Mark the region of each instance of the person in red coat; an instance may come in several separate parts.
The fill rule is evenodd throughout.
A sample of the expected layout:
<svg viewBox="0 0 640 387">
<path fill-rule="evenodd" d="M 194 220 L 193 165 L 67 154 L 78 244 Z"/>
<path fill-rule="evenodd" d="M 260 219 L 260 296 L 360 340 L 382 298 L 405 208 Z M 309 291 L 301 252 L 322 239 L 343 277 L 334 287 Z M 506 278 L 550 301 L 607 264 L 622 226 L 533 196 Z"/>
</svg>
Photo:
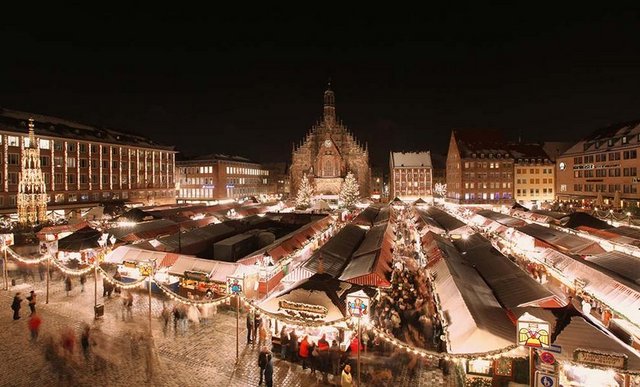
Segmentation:
<svg viewBox="0 0 640 387">
<path fill-rule="evenodd" d="M 38 314 L 34 312 L 31 316 L 28 325 L 29 331 L 30 329 L 31 337 L 32 341 L 36 341 L 38 337 L 40 326 L 42 322 L 42 321 Z"/>
<path fill-rule="evenodd" d="M 307 368 L 307 361 L 309 357 L 309 344 L 308 337 L 306 334 L 300 344 L 299 355 L 301 357 L 303 370 Z"/>
</svg>

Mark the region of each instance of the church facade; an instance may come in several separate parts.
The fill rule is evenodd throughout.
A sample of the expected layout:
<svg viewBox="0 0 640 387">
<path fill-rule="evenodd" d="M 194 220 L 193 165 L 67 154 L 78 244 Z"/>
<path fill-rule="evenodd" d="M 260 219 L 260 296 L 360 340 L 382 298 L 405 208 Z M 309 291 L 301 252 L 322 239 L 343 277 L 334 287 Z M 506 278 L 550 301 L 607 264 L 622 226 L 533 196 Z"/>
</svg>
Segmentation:
<svg viewBox="0 0 640 387">
<path fill-rule="evenodd" d="M 360 144 L 341 122 L 337 119 L 335 111 L 335 94 L 329 87 L 324 93 L 324 112 L 322 120 L 316 123 L 307 134 L 302 143 L 293 147 L 290 174 L 291 193 L 294 198 L 297 193 L 304 175 L 306 175 L 315 188 L 316 195 L 327 196 L 338 195 L 347 172 L 352 172 L 359 185 L 360 196 L 365 197 L 369 196 L 371 170 L 370 172 L 368 147 Z"/>
</svg>

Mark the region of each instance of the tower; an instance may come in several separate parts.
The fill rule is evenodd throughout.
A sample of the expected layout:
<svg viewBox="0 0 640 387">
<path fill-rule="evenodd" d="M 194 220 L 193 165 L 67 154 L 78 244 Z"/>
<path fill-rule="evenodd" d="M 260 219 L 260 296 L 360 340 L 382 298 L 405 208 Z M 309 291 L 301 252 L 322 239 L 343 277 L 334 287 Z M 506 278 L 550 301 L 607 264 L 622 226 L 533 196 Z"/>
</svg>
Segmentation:
<svg viewBox="0 0 640 387">
<path fill-rule="evenodd" d="M 40 153 L 38 143 L 34 131 L 34 123 L 33 119 L 29 119 L 29 137 L 22 144 L 21 171 L 19 177 L 19 182 L 17 199 L 18 217 L 19 223 L 24 224 L 32 224 L 46 221 L 47 202 L 46 187 L 40 164 Z"/>
<path fill-rule="evenodd" d="M 327 90 L 324 93 L 324 121 L 326 126 L 330 128 L 333 127 L 336 121 L 335 104 L 335 97 L 334 93 L 331 89 L 331 83 L 330 80 L 327 86 Z"/>
</svg>

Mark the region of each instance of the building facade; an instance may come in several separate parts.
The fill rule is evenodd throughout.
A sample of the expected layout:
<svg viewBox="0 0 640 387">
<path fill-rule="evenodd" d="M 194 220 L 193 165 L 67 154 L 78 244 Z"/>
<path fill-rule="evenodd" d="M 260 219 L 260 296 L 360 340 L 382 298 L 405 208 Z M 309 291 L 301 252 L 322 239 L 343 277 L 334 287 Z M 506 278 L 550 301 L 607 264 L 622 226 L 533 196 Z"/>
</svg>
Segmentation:
<svg viewBox="0 0 640 387">
<path fill-rule="evenodd" d="M 586 204 L 595 200 L 599 194 L 608 202 L 618 195 L 623 205 L 640 205 L 640 176 L 637 172 L 640 168 L 640 160 L 637 156 L 640 152 L 640 120 L 611 126 L 595 131 L 572 146 L 557 159 L 556 170 L 558 189 L 558 200 L 574 200 L 581 201 Z"/>
<path fill-rule="evenodd" d="M 451 135 L 447 158 L 446 174 L 447 188 L 447 200 L 456 203 L 508 203 L 513 201 L 514 191 L 513 179 L 514 159 L 506 142 L 499 132 L 487 130 L 453 130 Z"/>
<path fill-rule="evenodd" d="M 398 197 L 402 200 L 413 201 L 419 198 L 425 200 L 433 198 L 432 186 L 433 182 L 433 171 L 432 167 L 431 154 L 428 152 L 390 152 L 390 198 Z"/>
<path fill-rule="evenodd" d="M 177 199 L 178 203 L 203 203 L 229 199 L 237 199 L 254 196 L 275 194 L 274 186 L 268 182 L 270 174 L 268 169 L 264 169 L 261 165 L 243 157 L 216 154 L 203 156 L 191 160 L 177 161 L 178 172 Z"/>
<path fill-rule="evenodd" d="M 514 158 L 514 166 L 515 194 L 514 199 L 519 203 L 528 207 L 534 205 L 546 202 L 553 202 L 555 199 L 555 164 L 545 152 L 542 145 L 536 144 L 516 144 L 511 146 L 510 150 Z"/>
<path fill-rule="evenodd" d="M 0 158 L 3 162 L 0 168 L 0 212 L 9 213 L 16 211 L 21 168 L 20 161 L 28 148 L 28 120 L 32 118 L 40 155 L 40 167 L 45 182 L 48 209 L 80 208 L 101 203 L 119 201 L 147 204 L 162 204 L 175 203 L 175 152 L 172 147 L 162 146 L 145 137 L 94 127 L 53 117 L 4 109 L 0 109 Z"/>
<path fill-rule="evenodd" d="M 369 196 L 370 190 L 370 176 L 369 153 L 366 145 L 362 146 L 347 129 L 336 117 L 334 92 L 329 88 L 324 92 L 324 110 L 323 119 L 315 124 L 307 134 L 302 143 L 293 147 L 290 171 L 291 196 L 295 196 L 301 183 L 303 176 L 306 175 L 314 186 L 316 194 L 320 195 L 335 196 L 339 194 L 343 180 L 348 172 L 352 172 L 359 185 L 360 196 Z"/>
</svg>

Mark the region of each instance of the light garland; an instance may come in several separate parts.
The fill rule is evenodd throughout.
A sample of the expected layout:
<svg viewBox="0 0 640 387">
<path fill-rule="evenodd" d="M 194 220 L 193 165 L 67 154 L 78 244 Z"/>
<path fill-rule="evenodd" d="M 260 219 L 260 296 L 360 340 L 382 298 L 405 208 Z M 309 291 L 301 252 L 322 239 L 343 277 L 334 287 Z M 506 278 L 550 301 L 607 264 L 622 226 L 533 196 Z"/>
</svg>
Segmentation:
<svg viewBox="0 0 640 387">
<path fill-rule="evenodd" d="M 143 277 L 133 282 L 124 282 L 117 280 L 111 276 L 103 269 L 99 266 L 98 265 L 98 270 L 102 273 L 105 279 L 111 284 L 119 287 L 123 289 L 132 289 L 137 287 L 145 281 L 146 281 L 147 277 Z"/>
<path fill-rule="evenodd" d="M 230 296 L 228 295 L 217 299 L 212 301 L 194 300 L 189 299 L 185 297 L 179 295 L 169 289 L 163 284 L 162 284 L 153 278 L 151 280 L 172 300 L 186 305 L 195 306 L 216 306 L 221 304 L 225 302 Z"/>
<path fill-rule="evenodd" d="M 38 258 L 25 258 L 18 254 L 13 250 L 7 246 L 5 246 L 5 249 L 11 257 L 15 259 L 20 262 L 27 264 L 38 264 L 47 260 L 50 257 L 47 255 L 45 255 Z"/>
<path fill-rule="evenodd" d="M 80 276 L 84 275 L 93 270 L 94 270 L 94 265 L 81 269 L 70 269 L 66 267 L 61 263 L 57 260 L 52 258 L 51 261 L 57 268 L 65 274 L 73 276 Z"/>
<path fill-rule="evenodd" d="M 277 314 L 267 311 L 260 307 L 256 305 L 254 305 L 252 301 L 242 295 L 241 298 L 248 307 L 255 311 L 257 311 L 269 317 L 284 323 L 288 325 L 293 325 L 301 327 L 343 327 L 346 322 L 350 320 L 350 317 L 346 317 L 341 319 L 334 320 L 329 322 L 321 321 L 308 321 L 285 316 Z"/>
</svg>

